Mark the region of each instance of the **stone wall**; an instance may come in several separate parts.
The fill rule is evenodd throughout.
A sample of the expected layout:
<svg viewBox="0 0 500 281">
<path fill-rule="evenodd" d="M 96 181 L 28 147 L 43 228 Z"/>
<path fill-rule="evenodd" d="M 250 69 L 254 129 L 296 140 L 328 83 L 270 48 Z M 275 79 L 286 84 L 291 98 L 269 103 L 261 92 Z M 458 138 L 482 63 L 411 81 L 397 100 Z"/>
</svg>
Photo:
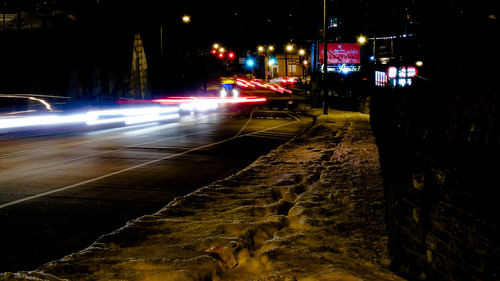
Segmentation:
<svg viewBox="0 0 500 281">
<path fill-rule="evenodd" d="M 500 101 L 497 93 L 481 93 L 471 90 L 461 92 L 435 88 L 423 90 L 396 90 L 380 89 L 375 92 L 371 101 L 371 120 L 379 148 L 387 202 L 388 228 L 391 254 L 393 258 L 393 269 L 410 279 L 419 280 L 500 280 L 500 206 L 498 197 L 500 164 Z"/>
</svg>

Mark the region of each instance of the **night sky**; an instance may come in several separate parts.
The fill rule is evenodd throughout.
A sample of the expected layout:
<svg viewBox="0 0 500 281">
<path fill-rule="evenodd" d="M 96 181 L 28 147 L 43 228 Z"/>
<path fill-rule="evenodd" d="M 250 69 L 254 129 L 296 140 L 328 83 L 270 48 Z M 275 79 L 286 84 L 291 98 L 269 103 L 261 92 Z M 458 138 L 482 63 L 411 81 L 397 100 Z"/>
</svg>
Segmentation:
<svg viewBox="0 0 500 281">
<path fill-rule="evenodd" d="M 119 28 L 127 30 L 134 29 L 146 32 L 162 23 L 168 32 L 177 40 L 186 40 L 196 42 L 207 42 L 218 41 L 240 48 L 247 48 L 251 45 L 266 44 L 283 44 L 290 41 L 301 44 L 318 38 L 323 20 L 323 1 L 319 0 L 306 1 L 294 0 L 277 0 L 232 1 L 226 0 L 216 1 L 120 1 L 116 0 L 76 1 L 65 0 L 40 1 L 28 0 L 17 2 L 11 0 L 8 6 L 15 12 L 17 5 L 24 5 L 25 9 L 51 10 L 60 9 L 78 16 L 79 21 L 89 24 L 97 24 L 114 28 L 119 22 Z M 383 6 L 377 1 L 350 0 L 328 1 L 328 17 L 337 17 L 340 24 L 335 32 L 347 42 L 353 42 L 356 35 L 365 32 L 391 32 L 399 27 L 390 21 L 400 18 L 403 7 L 400 1 L 384 1 Z M 184 13 L 193 16 L 189 29 L 182 25 L 180 18 Z"/>
<path fill-rule="evenodd" d="M 131 38 L 137 33 L 141 34 L 150 64 L 152 81 L 157 72 L 160 40 L 160 26 L 163 26 L 166 61 L 183 66 L 186 73 L 191 72 L 188 60 L 183 57 L 209 50 L 215 41 L 243 56 L 249 51 L 255 51 L 258 45 L 274 44 L 278 50 L 289 42 L 308 49 L 312 42 L 320 38 L 323 19 L 323 0 L 299 0 L 209 1 L 178 1 L 60 0 L 6 0 L 7 13 L 13 14 L 20 11 L 38 15 L 52 22 L 53 26 L 20 35 L 13 31 L 3 38 L 2 46 L 12 50 L 8 57 L 1 59 L 4 65 L 12 64 L 18 71 L 7 69 L 5 74 L 14 76 L 20 82 L 8 89 L 22 88 L 29 84 L 27 76 L 49 73 L 42 68 L 50 62 L 55 73 L 37 80 L 45 82 L 56 77 L 62 81 L 66 80 L 68 75 L 60 72 L 75 68 L 88 72 L 91 67 L 86 63 L 94 61 L 102 68 L 123 69 L 129 62 Z M 369 37 L 402 34 L 406 32 L 416 34 L 409 50 L 403 55 L 424 60 L 429 76 L 466 71 L 490 68 L 485 74 L 493 76 L 492 65 L 498 65 L 498 56 L 491 38 L 492 34 L 500 34 L 498 28 L 498 9 L 494 5 L 494 1 L 444 1 L 394 0 L 379 1 L 357 0 L 328 0 L 328 17 L 338 17 L 339 27 L 329 30 L 328 36 L 337 42 L 354 43 L 358 35 L 363 34 Z M 180 19 L 185 14 L 192 16 L 192 22 L 186 25 Z M 199 62 L 193 62 L 193 71 L 198 71 Z M 54 11 L 62 11 L 61 16 L 53 16 Z M 21 63 L 34 65 L 28 68 L 21 67 Z M 7 84 L 14 80 L 9 78 Z"/>
</svg>

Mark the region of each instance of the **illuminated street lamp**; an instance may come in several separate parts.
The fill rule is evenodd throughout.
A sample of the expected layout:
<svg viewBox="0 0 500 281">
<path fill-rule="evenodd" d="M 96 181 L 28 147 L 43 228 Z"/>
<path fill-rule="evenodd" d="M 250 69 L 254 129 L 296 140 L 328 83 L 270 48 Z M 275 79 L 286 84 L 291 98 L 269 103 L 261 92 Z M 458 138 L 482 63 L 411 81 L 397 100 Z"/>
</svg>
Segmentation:
<svg viewBox="0 0 500 281">
<path fill-rule="evenodd" d="M 423 66 L 423 62 L 419 60 L 420 61 L 418 61 L 415 63 L 417 67 L 422 67 Z"/>
<path fill-rule="evenodd" d="M 299 51 L 299 55 L 303 56 L 305 54 L 305 50 L 304 49 L 300 49 Z"/>
<path fill-rule="evenodd" d="M 289 44 L 286 46 L 286 50 L 289 52 L 293 51 L 293 45 Z"/>
<path fill-rule="evenodd" d="M 266 75 L 265 73 L 266 79 L 269 79 L 270 73 L 270 67 L 275 64 L 275 59 L 273 63 L 273 60 L 271 54 L 274 50 L 274 46 L 270 45 L 266 46 L 260 45 L 257 47 L 258 53 L 262 56 L 264 56 L 264 60 L 261 65 L 262 66 L 262 70 L 265 71 L 265 61 L 267 57 L 268 59 L 268 61 L 267 66 L 268 64 Z"/>
<path fill-rule="evenodd" d="M 163 25 L 161 22 L 160 27 L 160 91 L 163 92 L 164 64 L 164 48 L 163 37 L 164 33 L 163 29 Z M 189 15 L 186 15 L 182 16 L 182 21 L 187 24 L 188 23 L 191 21 L 191 17 Z"/>
<path fill-rule="evenodd" d="M 367 41 L 367 40 L 366 36 L 362 35 L 360 35 L 357 40 L 359 44 L 360 43 L 362 45 L 366 43 Z"/>
<path fill-rule="evenodd" d="M 191 21 L 191 17 L 189 15 L 185 15 L 182 17 L 182 21 L 185 23 L 189 23 Z"/>
<path fill-rule="evenodd" d="M 218 43 L 214 43 L 213 45 L 213 49 L 218 49 L 219 48 L 219 44 Z"/>
</svg>

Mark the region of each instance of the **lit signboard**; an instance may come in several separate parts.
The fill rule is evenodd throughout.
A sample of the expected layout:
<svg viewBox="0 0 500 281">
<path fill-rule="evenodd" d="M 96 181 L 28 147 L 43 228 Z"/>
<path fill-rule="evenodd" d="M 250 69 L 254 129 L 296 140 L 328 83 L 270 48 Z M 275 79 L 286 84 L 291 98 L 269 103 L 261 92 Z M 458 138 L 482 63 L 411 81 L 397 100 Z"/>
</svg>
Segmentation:
<svg viewBox="0 0 500 281">
<path fill-rule="evenodd" d="M 382 87 L 389 85 L 393 87 L 405 87 L 413 85 L 413 78 L 417 76 L 418 72 L 417 68 L 412 66 L 403 66 L 399 68 L 392 66 L 385 71 L 375 71 L 375 85 Z"/>
<path fill-rule="evenodd" d="M 360 45 L 353 43 L 328 43 L 328 50 L 327 54 L 328 58 L 328 65 L 341 64 L 339 65 L 346 64 L 360 64 Z M 323 65 L 324 55 L 324 44 L 319 44 L 319 63 Z"/>
<path fill-rule="evenodd" d="M 406 67 L 400 67 L 399 70 L 399 75 L 398 75 L 398 71 L 396 67 L 392 66 L 387 69 L 387 76 L 390 78 L 396 78 L 397 76 L 402 77 L 400 78 L 406 77 L 410 77 L 408 78 L 415 77 L 418 73 L 417 68 L 412 66 Z"/>
<path fill-rule="evenodd" d="M 328 72 L 336 72 L 344 74 L 347 74 L 351 72 L 355 72 L 360 71 L 361 67 L 360 65 L 346 64 L 337 64 L 339 65 L 328 66 Z"/>
<path fill-rule="evenodd" d="M 386 72 L 380 71 L 375 71 L 375 85 L 381 87 L 387 86 L 388 81 Z"/>
</svg>

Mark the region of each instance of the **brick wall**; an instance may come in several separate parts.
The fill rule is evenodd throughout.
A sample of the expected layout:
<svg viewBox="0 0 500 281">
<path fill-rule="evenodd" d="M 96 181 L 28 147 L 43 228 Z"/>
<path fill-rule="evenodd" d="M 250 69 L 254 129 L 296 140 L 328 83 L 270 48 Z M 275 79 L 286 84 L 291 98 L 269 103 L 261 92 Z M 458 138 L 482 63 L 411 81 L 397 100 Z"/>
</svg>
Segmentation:
<svg viewBox="0 0 500 281">
<path fill-rule="evenodd" d="M 388 229 L 394 269 L 410 279 L 419 280 L 500 280 L 500 201 L 496 191 L 500 189 L 500 104 L 498 95 L 473 93 L 463 94 L 446 94 L 449 90 L 438 89 L 430 90 L 378 90 L 371 99 L 371 120 L 379 148 L 387 201 Z"/>
</svg>

